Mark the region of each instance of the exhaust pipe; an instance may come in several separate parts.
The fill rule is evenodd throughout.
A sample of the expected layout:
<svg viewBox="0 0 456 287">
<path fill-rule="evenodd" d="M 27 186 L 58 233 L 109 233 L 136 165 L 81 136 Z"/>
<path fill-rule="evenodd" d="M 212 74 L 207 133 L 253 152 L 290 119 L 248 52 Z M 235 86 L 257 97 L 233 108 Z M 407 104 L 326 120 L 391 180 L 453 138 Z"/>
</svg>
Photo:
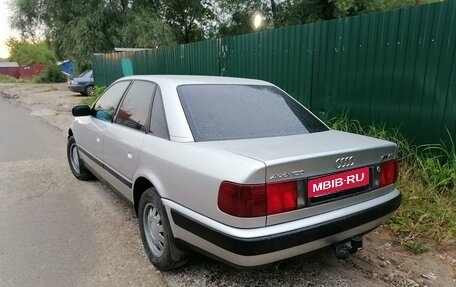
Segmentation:
<svg viewBox="0 0 456 287">
<path fill-rule="evenodd" d="M 337 245 L 335 248 L 335 255 L 337 259 L 342 259 L 344 260 L 348 258 L 350 254 L 349 251 L 348 247 L 344 244 L 340 245 Z"/>
<path fill-rule="evenodd" d="M 350 246 L 348 246 L 344 244 L 340 244 L 335 246 L 335 255 L 337 259 L 344 259 L 344 260 L 348 258 L 350 254 L 353 254 L 357 252 L 363 245 L 363 240 L 361 236 L 355 236 L 351 238 L 350 242 Z"/>
<path fill-rule="evenodd" d="M 288 265 L 288 261 L 284 260 L 277 262 L 274 266 L 275 270 L 278 271 L 283 271 L 287 269 Z"/>
</svg>

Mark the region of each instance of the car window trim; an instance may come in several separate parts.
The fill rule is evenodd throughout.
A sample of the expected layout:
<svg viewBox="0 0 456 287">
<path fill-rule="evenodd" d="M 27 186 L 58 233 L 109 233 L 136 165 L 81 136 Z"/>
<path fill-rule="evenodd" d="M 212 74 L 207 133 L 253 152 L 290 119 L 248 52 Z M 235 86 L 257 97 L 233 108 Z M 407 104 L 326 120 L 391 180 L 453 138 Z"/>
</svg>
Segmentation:
<svg viewBox="0 0 456 287">
<path fill-rule="evenodd" d="M 150 81 L 142 80 L 131 80 L 131 82 L 124 94 L 123 94 L 115 113 L 113 119 L 112 124 L 113 124 L 125 127 L 138 132 L 147 133 L 148 130 L 150 126 L 150 119 L 152 107 L 153 101 L 154 103 L 155 93 L 158 85 L 155 83 Z M 115 122 L 117 118 L 120 108 L 122 105 L 128 93 L 134 82 L 145 82 L 154 84 L 154 90 L 152 91 L 151 100 L 149 106 L 148 114 L 146 118 L 146 122 L 141 130 L 135 129 Z"/>
<path fill-rule="evenodd" d="M 153 105 L 158 87 L 158 84 L 154 82 L 150 81 L 146 81 L 155 85 L 154 90 L 152 94 L 152 98 L 149 107 L 148 114 L 146 120 L 146 122 L 143 128 L 145 134 L 148 134 L 151 124 L 151 118 Z"/>
<path fill-rule="evenodd" d="M 101 120 L 101 119 L 96 118 L 95 113 L 93 113 L 95 110 L 94 108 L 96 104 L 102 97 L 105 93 L 107 91 L 114 85 L 121 82 L 129 82 L 129 84 L 123 93 L 120 99 L 119 103 L 116 108 L 116 110 L 112 119 L 109 123 L 113 123 L 116 116 L 118 112 L 118 110 L 126 94 L 129 90 L 131 86 L 133 81 L 131 80 L 120 80 L 122 81 L 117 81 L 113 83 L 109 86 L 108 87 L 92 105 L 91 110 L 92 110 L 92 115 L 90 116 L 96 119 Z M 105 121 L 103 122 L 107 122 L 109 121 Z"/>
</svg>

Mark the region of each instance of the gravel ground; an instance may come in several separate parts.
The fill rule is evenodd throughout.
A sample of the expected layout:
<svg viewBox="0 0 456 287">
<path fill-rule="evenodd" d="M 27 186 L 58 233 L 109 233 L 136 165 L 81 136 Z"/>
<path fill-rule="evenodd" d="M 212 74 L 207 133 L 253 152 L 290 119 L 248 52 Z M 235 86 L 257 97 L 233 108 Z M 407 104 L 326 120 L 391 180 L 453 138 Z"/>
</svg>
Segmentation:
<svg viewBox="0 0 456 287">
<path fill-rule="evenodd" d="M 187 265 L 172 272 L 158 272 L 151 266 L 146 269 L 156 277 L 162 278 L 164 282 L 149 280 L 139 285 L 150 286 L 164 285 L 171 286 L 378 286 L 456 286 L 456 251 L 454 246 L 435 246 L 423 255 L 412 255 L 401 247 L 394 244 L 394 238 L 386 229 L 380 228 L 364 237 L 364 248 L 346 260 L 337 260 L 330 249 L 326 249 L 289 260 L 285 269 L 281 270 L 270 268 L 255 270 L 239 270 L 217 262 L 200 255 L 192 255 Z M 140 284 L 121 280 L 124 272 L 137 272 L 135 277 L 141 277 L 141 273 L 132 269 L 131 264 L 123 264 L 122 257 L 128 258 L 128 262 L 134 261 L 142 266 L 148 263 L 141 246 L 136 218 L 129 205 L 107 188 L 96 182 L 86 183 L 93 192 L 86 199 L 87 213 L 91 213 L 93 228 L 113 228 L 108 232 L 100 232 L 98 240 L 100 248 L 105 249 L 104 254 L 113 254 L 108 260 L 111 265 L 103 266 L 104 270 L 87 279 L 84 285 L 99 286 L 109 281 L 112 286 L 136 286 Z M 23 106 L 30 110 L 31 114 L 60 129 L 62 136 L 66 136 L 67 130 L 72 118 L 70 112 L 72 106 L 80 103 L 82 97 L 67 90 L 65 84 L 0 84 L 0 96 L 15 104 Z M 113 204 L 116 208 L 100 208 L 99 202 L 105 204 Z M 129 249 L 124 252 L 124 245 L 134 246 L 133 251 Z M 100 210 L 108 214 L 100 216 Z M 66 163 L 59 164 L 66 169 Z M 115 231 L 116 237 L 110 237 Z M 111 221 L 106 226 L 106 220 Z"/>
</svg>

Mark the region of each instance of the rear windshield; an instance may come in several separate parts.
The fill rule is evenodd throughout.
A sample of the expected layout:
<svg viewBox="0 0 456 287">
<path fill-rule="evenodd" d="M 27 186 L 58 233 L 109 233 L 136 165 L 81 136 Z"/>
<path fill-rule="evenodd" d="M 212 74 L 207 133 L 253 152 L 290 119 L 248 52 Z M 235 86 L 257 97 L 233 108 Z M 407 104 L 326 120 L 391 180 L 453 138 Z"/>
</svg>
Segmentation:
<svg viewBox="0 0 456 287">
<path fill-rule="evenodd" d="M 289 96 L 276 87 L 256 85 L 184 85 L 176 88 L 195 141 L 208 141 L 242 139 L 270 137 L 293 135 L 324 131 L 328 128 L 323 124 L 312 114 Z"/>
</svg>

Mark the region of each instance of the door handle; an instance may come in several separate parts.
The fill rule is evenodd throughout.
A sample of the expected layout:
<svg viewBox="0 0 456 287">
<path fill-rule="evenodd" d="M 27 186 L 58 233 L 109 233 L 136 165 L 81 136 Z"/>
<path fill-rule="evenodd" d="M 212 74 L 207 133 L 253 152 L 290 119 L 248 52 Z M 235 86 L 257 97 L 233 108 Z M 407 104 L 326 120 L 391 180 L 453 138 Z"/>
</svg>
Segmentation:
<svg viewBox="0 0 456 287">
<path fill-rule="evenodd" d="M 127 155 L 128 158 L 131 159 L 133 158 L 133 154 L 128 152 Z"/>
</svg>

